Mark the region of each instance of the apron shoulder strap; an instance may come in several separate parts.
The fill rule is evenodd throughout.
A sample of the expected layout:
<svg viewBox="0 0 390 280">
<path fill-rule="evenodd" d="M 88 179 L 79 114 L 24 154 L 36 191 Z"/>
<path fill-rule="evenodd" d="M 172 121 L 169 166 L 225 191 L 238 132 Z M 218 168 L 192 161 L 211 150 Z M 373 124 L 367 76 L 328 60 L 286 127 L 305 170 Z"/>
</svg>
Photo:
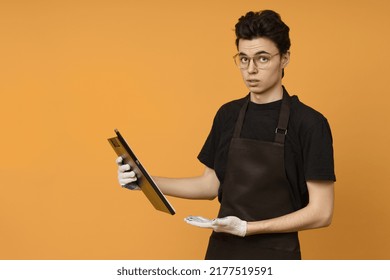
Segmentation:
<svg viewBox="0 0 390 280">
<path fill-rule="evenodd" d="M 241 108 L 238 118 L 236 122 L 235 129 L 234 128 L 233 138 L 239 138 L 241 134 L 241 130 L 243 125 L 244 120 L 247 109 L 250 99 L 250 95 L 248 95 L 245 99 L 245 101 L 242 107 Z"/>
<path fill-rule="evenodd" d="M 287 92 L 283 87 L 283 98 L 279 115 L 279 119 L 277 128 L 275 130 L 275 142 L 279 143 L 284 144 L 286 135 L 287 135 L 289 118 L 290 114 L 291 98 Z"/>
</svg>

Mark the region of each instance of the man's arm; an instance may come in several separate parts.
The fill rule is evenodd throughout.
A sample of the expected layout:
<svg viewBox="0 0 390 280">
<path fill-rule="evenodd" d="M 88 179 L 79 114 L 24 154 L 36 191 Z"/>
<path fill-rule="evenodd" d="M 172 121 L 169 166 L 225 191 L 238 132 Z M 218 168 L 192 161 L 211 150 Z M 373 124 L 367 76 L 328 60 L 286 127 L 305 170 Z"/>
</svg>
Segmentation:
<svg viewBox="0 0 390 280">
<path fill-rule="evenodd" d="M 220 183 L 214 170 L 206 166 L 202 175 L 196 177 L 184 178 L 168 178 L 153 176 L 154 181 L 156 182 L 160 189 L 164 194 L 181 198 L 194 199 L 207 199 L 212 200 L 217 196 Z M 118 182 L 123 186 L 138 181 L 135 172 L 131 170 L 130 164 L 124 164 L 122 156 L 115 159 L 118 166 Z M 140 188 L 133 188 L 138 190 Z"/>
<path fill-rule="evenodd" d="M 175 178 L 153 177 L 153 179 L 165 195 L 189 199 L 207 199 L 212 200 L 218 195 L 219 181 L 214 170 L 206 166 L 204 171 L 202 175 L 197 177 L 185 178 Z"/>
<path fill-rule="evenodd" d="M 248 222 L 246 235 L 250 235 L 267 233 L 290 232 L 329 226 L 332 220 L 334 204 L 334 181 L 308 181 L 307 184 L 309 195 L 309 202 L 307 206 L 299 210 L 286 215 L 266 220 L 252 222 Z"/>
</svg>

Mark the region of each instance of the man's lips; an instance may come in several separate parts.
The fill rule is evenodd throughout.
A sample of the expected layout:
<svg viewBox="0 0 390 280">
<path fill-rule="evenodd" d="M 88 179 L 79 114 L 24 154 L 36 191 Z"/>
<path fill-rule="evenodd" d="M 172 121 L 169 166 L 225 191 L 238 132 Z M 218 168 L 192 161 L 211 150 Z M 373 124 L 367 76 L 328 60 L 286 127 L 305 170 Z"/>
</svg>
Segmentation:
<svg viewBox="0 0 390 280">
<path fill-rule="evenodd" d="M 260 80 L 256 79 L 248 79 L 246 80 L 248 84 L 256 84 L 260 82 Z"/>
</svg>

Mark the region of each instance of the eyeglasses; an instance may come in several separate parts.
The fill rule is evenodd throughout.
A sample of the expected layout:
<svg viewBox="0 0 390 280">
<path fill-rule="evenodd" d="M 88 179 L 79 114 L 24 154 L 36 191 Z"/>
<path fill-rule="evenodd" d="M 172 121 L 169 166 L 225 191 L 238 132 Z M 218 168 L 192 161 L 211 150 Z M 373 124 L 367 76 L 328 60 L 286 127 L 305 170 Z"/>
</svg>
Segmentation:
<svg viewBox="0 0 390 280">
<path fill-rule="evenodd" d="M 261 53 L 256 55 L 253 57 L 249 57 L 245 55 L 239 53 L 234 56 L 233 57 L 234 60 L 236 65 L 241 69 L 248 69 L 251 60 L 253 60 L 254 66 L 258 69 L 264 69 L 262 70 L 268 69 L 271 63 L 271 59 L 275 56 L 279 54 L 280 53 L 273 54 L 273 55 L 265 53 Z"/>
</svg>

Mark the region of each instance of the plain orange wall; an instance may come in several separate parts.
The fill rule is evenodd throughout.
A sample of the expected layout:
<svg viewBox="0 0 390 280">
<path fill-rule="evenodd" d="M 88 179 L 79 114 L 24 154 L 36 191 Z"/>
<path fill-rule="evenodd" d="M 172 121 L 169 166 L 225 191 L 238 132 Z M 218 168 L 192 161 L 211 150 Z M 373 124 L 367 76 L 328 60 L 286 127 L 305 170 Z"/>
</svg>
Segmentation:
<svg viewBox="0 0 390 280">
<path fill-rule="evenodd" d="M 106 139 L 114 135 L 113 128 L 119 128 L 152 174 L 173 177 L 199 175 L 203 168 L 196 158 L 209 132 L 214 114 L 223 103 L 244 96 L 247 92 L 232 59 L 235 52 L 233 28 L 239 16 L 250 10 L 275 9 L 291 28 L 291 62 L 287 69 L 284 83 L 290 92 L 327 116 L 333 131 L 337 177 L 335 214 L 332 227 L 300 233 L 304 259 L 390 259 L 390 214 L 389 95 L 388 85 L 390 4 L 385 0 L 343 1 L 277 1 L 173 0 L 157 1 L 17 1 L 0 1 L 0 110 L 1 130 L 0 165 L 0 259 L 202 259 L 210 232 L 187 225 L 182 219 L 188 215 L 215 217 L 218 206 L 217 202 L 170 199 L 178 212 L 174 217 L 154 210 L 140 192 L 135 193 L 119 187 L 116 177 L 115 155 Z"/>
</svg>

